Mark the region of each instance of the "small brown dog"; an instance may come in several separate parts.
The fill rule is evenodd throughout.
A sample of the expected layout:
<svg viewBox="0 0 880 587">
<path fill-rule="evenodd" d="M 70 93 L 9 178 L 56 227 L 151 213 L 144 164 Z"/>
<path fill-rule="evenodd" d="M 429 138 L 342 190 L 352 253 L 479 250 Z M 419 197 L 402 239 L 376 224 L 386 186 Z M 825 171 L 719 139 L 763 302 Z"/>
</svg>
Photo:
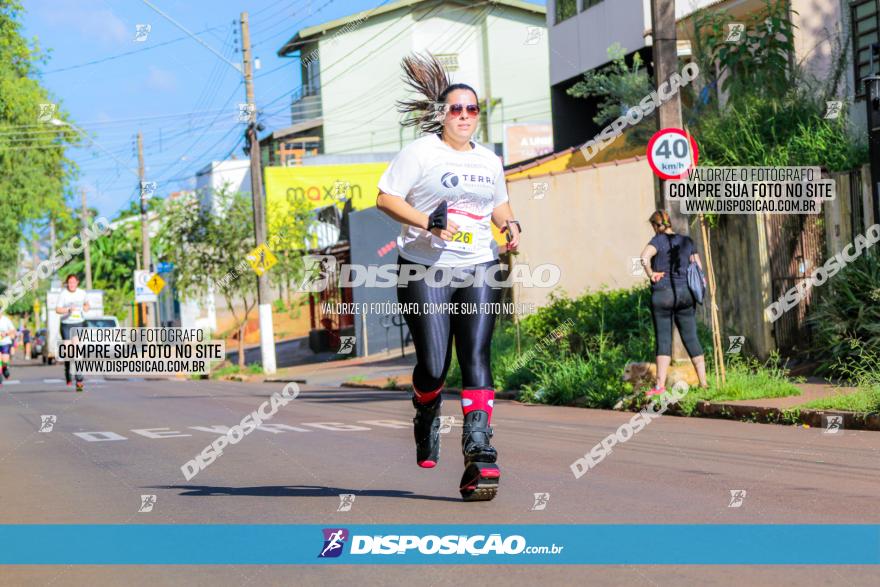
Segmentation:
<svg viewBox="0 0 880 587">
<path fill-rule="evenodd" d="M 633 384 L 633 392 L 652 388 L 656 382 L 656 364 L 644 362 L 637 363 L 631 362 L 624 367 L 623 381 Z M 699 379 L 691 363 L 681 365 L 671 364 L 667 372 L 666 388 L 671 389 L 678 381 L 683 381 L 690 386 L 699 386 Z"/>
</svg>

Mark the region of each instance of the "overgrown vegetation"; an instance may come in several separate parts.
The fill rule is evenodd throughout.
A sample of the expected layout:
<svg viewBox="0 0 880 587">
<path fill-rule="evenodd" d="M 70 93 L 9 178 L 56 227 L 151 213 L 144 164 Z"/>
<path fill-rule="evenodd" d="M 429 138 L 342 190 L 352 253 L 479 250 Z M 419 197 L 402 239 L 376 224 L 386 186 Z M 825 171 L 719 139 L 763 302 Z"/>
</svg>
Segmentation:
<svg viewBox="0 0 880 587">
<path fill-rule="evenodd" d="M 591 292 L 572 300 L 555 294 L 550 304 L 539 309 L 536 314 L 524 317 L 521 324 L 521 355 L 516 352 L 514 324 L 508 321 L 498 323 L 492 342 L 492 370 L 496 389 L 521 390 L 520 400 L 527 402 L 605 408 L 612 408 L 621 400 L 631 396 L 631 406 L 642 403 L 631 384 L 622 379 L 627 362 L 654 362 L 654 341 L 649 291 L 645 286 L 631 289 Z M 708 391 L 693 387 L 681 405 L 684 413 L 692 413 L 698 399 L 717 401 L 789 396 L 801 393 L 794 384 L 799 381 L 788 378 L 777 355 L 764 362 L 742 357 L 733 358 L 727 368 L 727 384 L 716 389 L 712 372 L 712 352 L 711 333 L 701 325 L 698 332 L 710 371 Z M 455 388 L 462 384 L 457 362 L 453 361 L 447 384 Z"/>
<path fill-rule="evenodd" d="M 210 376 L 213 380 L 232 375 L 255 375 L 263 373 L 261 363 L 253 363 L 249 365 L 243 366 L 228 363 L 210 371 Z"/>
<path fill-rule="evenodd" d="M 723 402 L 730 401 L 793 396 L 801 395 L 796 383 L 802 383 L 804 378 L 789 378 L 778 354 L 773 354 L 764 363 L 754 358 L 735 355 L 726 359 L 726 383 L 720 387 L 715 385 L 714 377 L 709 377 L 710 388 L 704 390 L 698 387 L 692 387 L 687 395 L 679 404 L 680 411 L 689 415 L 693 414 L 699 401 Z"/>
<path fill-rule="evenodd" d="M 880 352 L 870 349 L 863 343 L 855 339 L 850 339 L 850 348 L 847 354 L 838 358 L 831 370 L 846 382 L 857 387 L 856 392 L 844 393 L 838 393 L 832 396 L 812 401 L 799 407 L 807 409 L 852 411 L 866 413 L 875 413 L 880 411 Z"/>
<path fill-rule="evenodd" d="M 692 19 L 692 53 L 701 73 L 699 79 L 681 89 L 683 121 L 699 143 L 701 166 L 822 166 L 833 172 L 850 170 L 868 162 L 866 139 L 850 133 L 849 114 L 846 106 L 836 119 L 825 119 L 826 102 L 845 94 L 848 39 L 841 33 L 829 39 L 833 67 L 820 80 L 795 59 L 794 42 L 795 26 L 791 20 L 789 3 L 782 0 L 765 0 L 764 8 L 745 20 L 713 7 L 697 11 Z M 567 92 L 572 96 L 599 99 L 599 108 L 593 120 L 602 127 L 625 113 L 653 90 L 655 82 L 648 76 L 646 65 L 636 53 L 627 64 L 624 49 L 616 44 L 609 48 L 610 64 L 601 70 L 589 72 Z M 645 145 L 656 129 L 656 116 L 652 115 L 626 132 L 626 145 Z M 740 41 L 727 43 L 730 22 L 742 22 L 745 26 Z"/>
<path fill-rule="evenodd" d="M 865 374 L 862 367 L 867 358 L 880 354 L 880 255 L 867 250 L 863 255 L 847 265 L 821 288 L 817 288 L 818 299 L 811 306 L 808 322 L 812 329 L 814 343 L 812 352 L 819 362 L 817 373 L 850 381 L 865 381 Z"/>
</svg>

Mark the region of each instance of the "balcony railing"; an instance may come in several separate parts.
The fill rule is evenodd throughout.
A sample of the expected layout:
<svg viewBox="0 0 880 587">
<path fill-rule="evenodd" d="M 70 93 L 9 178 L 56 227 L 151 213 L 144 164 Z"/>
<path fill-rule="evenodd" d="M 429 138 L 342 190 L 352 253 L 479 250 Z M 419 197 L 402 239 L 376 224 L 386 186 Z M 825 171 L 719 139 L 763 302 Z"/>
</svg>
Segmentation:
<svg viewBox="0 0 880 587">
<path fill-rule="evenodd" d="M 321 117 L 322 115 L 322 102 L 320 88 L 301 88 L 292 94 L 291 105 L 291 123 L 294 124 Z"/>
</svg>

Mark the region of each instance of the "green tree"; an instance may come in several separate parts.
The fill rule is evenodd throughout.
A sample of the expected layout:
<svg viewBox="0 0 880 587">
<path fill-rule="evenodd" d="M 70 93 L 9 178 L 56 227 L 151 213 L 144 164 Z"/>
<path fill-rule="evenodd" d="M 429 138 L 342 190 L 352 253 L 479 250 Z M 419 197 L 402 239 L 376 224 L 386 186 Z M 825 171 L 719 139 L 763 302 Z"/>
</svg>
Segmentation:
<svg viewBox="0 0 880 587">
<path fill-rule="evenodd" d="M 136 266 L 139 249 L 140 226 L 138 222 L 121 223 L 109 234 L 89 243 L 93 288 L 104 290 L 104 308 L 106 314 L 116 316 L 121 319 L 126 313 L 130 304 L 134 298 L 133 283 L 133 270 Z M 75 273 L 84 279 L 85 271 L 84 255 L 80 255 L 68 263 L 62 272 L 64 274 Z"/>
<path fill-rule="evenodd" d="M 601 127 L 606 126 L 619 117 L 625 115 L 632 107 L 638 107 L 640 101 L 654 90 L 653 81 L 648 74 L 641 57 L 638 53 L 634 54 L 631 66 L 626 61 L 626 49 L 622 48 L 619 43 L 614 43 L 607 51 L 611 64 L 599 70 L 591 70 L 584 74 L 584 78 L 566 91 L 573 97 L 587 98 L 594 97 L 599 98 L 599 108 L 592 120 Z M 646 144 L 656 129 L 656 112 L 643 119 L 639 125 L 629 129 L 626 135 L 626 143 L 639 144 Z"/>
<path fill-rule="evenodd" d="M 216 215 L 202 207 L 194 194 L 185 195 L 175 200 L 166 201 L 162 216 L 162 222 L 157 240 L 157 251 L 160 257 L 175 264 L 175 287 L 182 299 L 203 298 L 209 291 L 209 286 L 213 284 L 214 293 L 223 296 L 233 317 L 238 333 L 238 365 L 244 368 L 244 330 L 251 313 L 256 305 L 256 276 L 246 264 L 246 256 L 255 246 L 251 201 L 249 197 L 238 192 L 232 193 L 222 190 L 214 194 L 221 214 Z"/>
<path fill-rule="evenodd" d="M 302 280 L 304 270 L 303 261 L 304 247 L 308 234 L 308 227 L 311 222 L 313 213 L 308 203 L 289 196 L 287 200 L 288 205 L 286 213 L 282 213 L 280 206 L 277 202 L 270 202 L 268 206 L 267 215 L 269 238 L 269 247 L 278 259 L 277 265 L 273 266 L 269 272 L 270 283 L 281 290 L 285 289 L 287 293 L 286 300 L 288 307 L 291 303 L 291 284 L 298 283 Z"/>
<path fill-rule="evenodd" d="M 71 127 L 52 125 L 51 119 L 66 120 L 68 116 L 37 79 L 38 66 L 46 61 L 35 39 L 30 41 L 22 37 L 22 6 L 18 0 L 0 0 L 0 195 L 0 271 L 5 271 L 7 280 L 12 278 L 17 265 L 18 245 L 23 235 L 23 226 L 35 219 L 66 216 L 65 193 L 75 172 L 74 164 L 64 155 L 67 146 L 80 142 L 77 133 Z M 56 105 L 53 112 L 49 106 L 40 105 Z"/>
</svg>

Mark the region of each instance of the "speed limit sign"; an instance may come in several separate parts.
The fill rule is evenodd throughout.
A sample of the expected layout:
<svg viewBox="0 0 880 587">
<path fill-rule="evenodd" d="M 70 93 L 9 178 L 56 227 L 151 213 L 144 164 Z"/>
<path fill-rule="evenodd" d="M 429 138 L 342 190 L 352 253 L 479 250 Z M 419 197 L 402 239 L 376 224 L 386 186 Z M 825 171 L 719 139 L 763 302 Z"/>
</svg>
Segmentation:
<svg viewBox="0 0 880 587">
<path fill-rule="evenodd" d="M 669 180 L 682 178 L 692 168 L 696 166 L 699 154 L 696 142 L 692 136 L 680 128 L 666 128 L 655 133 L 648 143 L 647 152 L 648 163 L 656 175 L 663 179 Z"/>
</svg>

